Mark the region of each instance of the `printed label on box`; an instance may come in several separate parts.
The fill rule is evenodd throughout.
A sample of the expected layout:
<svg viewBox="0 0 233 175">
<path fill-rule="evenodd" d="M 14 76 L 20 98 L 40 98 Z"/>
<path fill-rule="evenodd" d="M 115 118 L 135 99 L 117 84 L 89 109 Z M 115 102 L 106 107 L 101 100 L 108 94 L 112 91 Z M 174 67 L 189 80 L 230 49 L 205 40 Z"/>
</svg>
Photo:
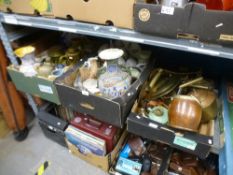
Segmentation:
<svg viewBox="0 0 233 175">
<path fill-rule="evenodd" d="M 164 6 L 162 6 L 161 11 L 162 14 L 173 15 L 174 13 L 174 7 Z"/>
<path fill-rule="evenodd" d="M 221 34 L 220 36 L 220 40 L 231 41 L 233 41 L 233 35 L 231 35 Z"/>
<path fill-rule="evenodd" d="M 195 141 L 191 140 L 188 139 L 180 136 L 175 136 L 175 138 L 173 142 L 175 144 L 180 146 L 191 150 L 195 150 L 195 149 L 197 145 L 197 143 Z"/>
<path fill-rule="evenodd" d="M 42 92 L 50 94 L 53 94 L 53 91 L 51 87 L 49 86 L 39 84 L 38 87 L 39 85 L 39 90 Z"/>
<path fill-rule="evenodd" d="M 144 22 L 148 21 L 150 18 L 150 11 L 148 9 L 144 8 L 140 10 L 138 15 L 140 20 Z"/>
</svg>

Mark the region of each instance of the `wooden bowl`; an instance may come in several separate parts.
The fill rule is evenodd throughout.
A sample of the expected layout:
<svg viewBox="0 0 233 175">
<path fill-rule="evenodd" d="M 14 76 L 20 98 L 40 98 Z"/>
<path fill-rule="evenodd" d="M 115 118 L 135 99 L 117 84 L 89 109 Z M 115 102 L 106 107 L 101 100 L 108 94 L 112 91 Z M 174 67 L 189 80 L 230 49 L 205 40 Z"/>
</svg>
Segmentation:
<svg viewBox="0 0 233 175">
<path fill-rule="evenodd" d="M 175 97 L 174 98 L 171 103 L 170 103 L 168 112 L 169 118 L 169 125 L 175 128 L 191 131 L 197 131 L 201 120 L 202 114 L 202 108 L 199 102 L 195 97 L 186 95 L 179 95 Z"/>
</svg>

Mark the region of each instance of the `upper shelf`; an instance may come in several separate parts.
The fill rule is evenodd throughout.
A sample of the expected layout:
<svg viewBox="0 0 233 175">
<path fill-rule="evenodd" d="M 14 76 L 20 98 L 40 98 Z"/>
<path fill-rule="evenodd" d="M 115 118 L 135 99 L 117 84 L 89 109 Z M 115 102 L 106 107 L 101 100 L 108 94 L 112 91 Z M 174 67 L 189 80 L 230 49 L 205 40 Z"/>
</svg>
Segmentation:
<svg viewBox="0 0 233 175">
<path fill-rule="evenodd" d="M 55 19 L 48 18 L 42 17 L 38 17 L 19 15 L 14 14 L 0 13 L 0 21 L 9 24 L 19 25 L 45 29 L 74 33 L 88 35 L 107 38 L 112 39 L 121 40 L 156 46 L 173 49 L 190 52 L 197 53 L 219 57 L 233 59 L 233 49 L 218 45 L 212 45 L 206 44 L 196 41 L 187 40 L 179 39 L 172 39 L 154 36 L 149 35 L 136 32 L 132 30 L 117 28 L 118 27 L 100 25 L 67 20 Z"/>
<path fill-rule="evenodd" d="M 27 36 L 35 33 L 39 31 L 40 30 L 42 29 L 33 28 L 33 31 L 31 28 L 21 27 L 20 28 L 16 26 L 16 27 L 12 25 L 6 25 L 8 26 L 4 26 L 7 31 L 7 35 L 10 42 L 14 42 L 14 41 L 19 39 L 25 36 Z"/>
</svg>

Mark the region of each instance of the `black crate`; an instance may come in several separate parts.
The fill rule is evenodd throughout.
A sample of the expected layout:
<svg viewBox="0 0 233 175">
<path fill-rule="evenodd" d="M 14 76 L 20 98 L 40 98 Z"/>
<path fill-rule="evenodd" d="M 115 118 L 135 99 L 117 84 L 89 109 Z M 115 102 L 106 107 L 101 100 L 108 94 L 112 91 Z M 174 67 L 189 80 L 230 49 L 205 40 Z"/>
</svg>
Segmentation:
<svg viewBox="0 0 233 175">
<path fill-rule="evenodd" d="M 167 144 L 174 148 L 196 155 L 201 158 L 204 159 L 207 157 L 213 144 L 213 136 L 200 135 L 200 134 L 192 132 L 186 131 L 182 131 L 159 123 L 138 115 L 138 114 L 131 112 L 128 118 L 127 123 L 127 130 L 132 133 L 141 136 L 155 141 L 159 141 Z M 181 144 L 184 143 L 186 144 Z"/>
<path fill-rule="evenodd" d="M 47 106 L 43 108 L 39 111 L 37 116 L 39 119 L 39 124 L 45 136 L 50 139 L 65 147 L 66 147 L 65 136 L 64 132 L 68 124 L 67 122 L 59 118 L 55 115 L 51 113 L 52 108 L 53 110 L 54 105 L 47 105 Z"/>
</svg>

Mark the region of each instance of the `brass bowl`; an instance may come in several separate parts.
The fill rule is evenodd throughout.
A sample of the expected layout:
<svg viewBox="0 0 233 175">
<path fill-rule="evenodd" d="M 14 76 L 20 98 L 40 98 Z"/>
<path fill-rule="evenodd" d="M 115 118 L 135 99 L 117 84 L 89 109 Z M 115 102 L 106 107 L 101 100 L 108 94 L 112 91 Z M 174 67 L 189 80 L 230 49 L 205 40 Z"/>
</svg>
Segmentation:
<svg viewBox="0 0 233 175">
<path fill-rule="evenodd" d="M 186 95 L 178 95 L 174 97 L 169 106 L 168 112 L 169 120 L 169 125 L 175 128 L 191 131 L 197 131 L 201 120 L 202 114 L 202 108 L 199 102 L 195 97 Z"/>
<path fill-rule="evenodd" d="M 218 109 L 217 104 L 217 94 L 212 90 L 199 89 L 195 89 L 189 94 L 195 97 L 199 100 L 200 104 L 201 105 L 203 110 L 202 117 L 202 122 L 205 123 L 213 119 L 217 116 Z"/>
</svg>

